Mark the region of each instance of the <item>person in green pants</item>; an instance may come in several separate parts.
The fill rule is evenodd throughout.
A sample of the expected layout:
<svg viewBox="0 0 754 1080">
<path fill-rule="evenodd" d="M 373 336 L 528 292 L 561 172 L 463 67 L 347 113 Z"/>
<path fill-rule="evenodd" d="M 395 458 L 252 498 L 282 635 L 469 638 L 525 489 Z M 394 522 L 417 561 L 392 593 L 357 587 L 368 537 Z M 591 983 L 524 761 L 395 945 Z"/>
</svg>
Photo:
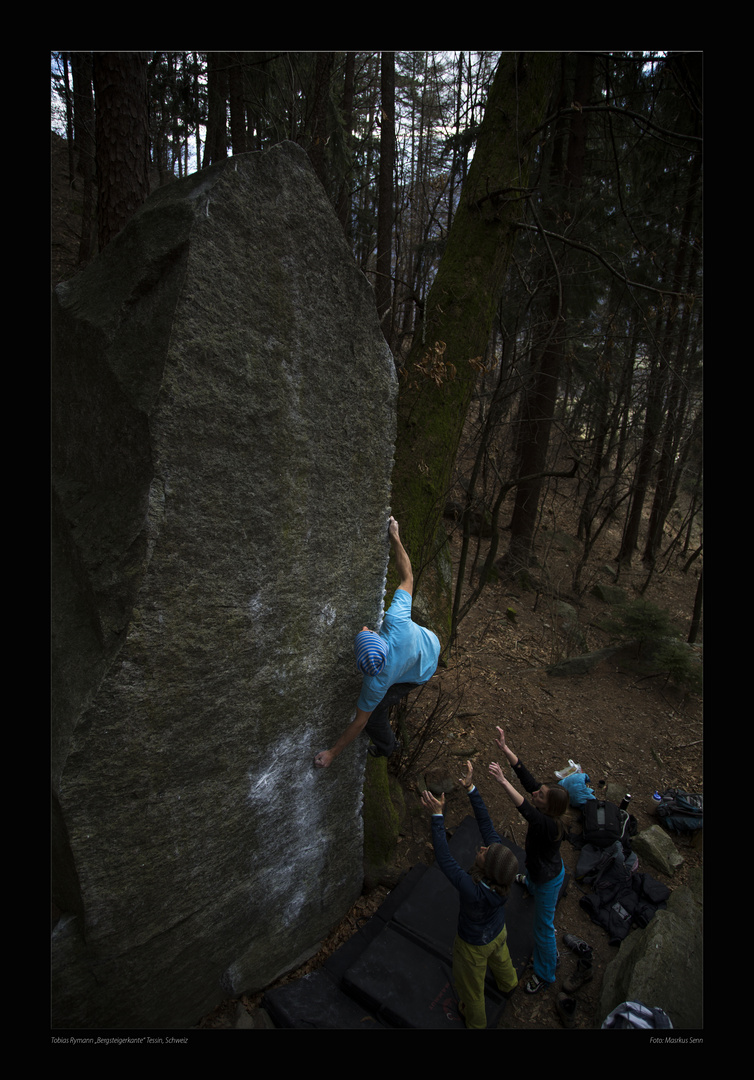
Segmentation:
<svg viewBox="0 0 754 1080">
<path fill-rule="evenodd" d="M 487 1025 L 484 991 L 485 975 L 489 967 L 501 992 L 508 995 L 517 987 L 518 980 L 508 949 L 504 910 L 511 886 L 519 869 L 517 857 L 495 831 L 483 799 L 473 783 L 471 762 L 467 762 L 465 774 L 458 781 L 466 789 L 484 844 L 480 848 L 470 871 L 464 871 L 450 854 L 444 824 L 444 793 L 439 799 L 427 790 L 422 793 L 422 804 L 432 813 L 432 841 L 437 865 L 458 891 L 460 904 L 456 936 L 453 949 L 453 981 L 459 1001 L 459 1010 L 468 1029 L 484 1029 Z"/>
</svg>

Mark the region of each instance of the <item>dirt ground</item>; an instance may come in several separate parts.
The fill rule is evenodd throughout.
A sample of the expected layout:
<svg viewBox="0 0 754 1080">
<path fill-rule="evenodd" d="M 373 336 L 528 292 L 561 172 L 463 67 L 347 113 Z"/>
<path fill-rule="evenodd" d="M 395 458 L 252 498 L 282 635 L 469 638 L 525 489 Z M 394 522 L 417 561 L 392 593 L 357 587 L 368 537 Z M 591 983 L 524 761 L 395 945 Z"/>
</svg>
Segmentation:
<svg viewBox="0 0 754 1080">
<path fill-rule="evenodd" d="M 590 674 L 564 678 L 547 675 L 546 667 L 565 655 L 566 640 L 553 603 L 554 590 L 577 607 L 586 651 L 594 651 L 610 643 L 598 622 L 608 609 L 587 590 L 578 598 L 569 595 L 573 557 L 554 532 L 541 534 L 539 580 L 547 586 L 542 593 L 525 592 L 504 577 L 488 586 L 461 626 L 458 643 L 447 664 L 417 698 L 406 719 L 410 732 L 419 730 L 426 715 L 439 704 L 436 731 L 416 764 L 396 770 L 407 803 L 398 848 L 399 870 L 432 861 L 429 820 L 418 798 L 427 772 L 456 777 L 464 760 L 472 760 L 475 778 L 501 835 L 506 835 L 523 849 L 526 823 L 486 772 L 490 762 L 501 758 L 495 741 L 497 724 L 504 727 L 509 744 L 539 780 L 557 782 L 553 774 L 573 758 L 588 774 L 596 794 L 609 784 L 632 795 L 631 807 L 640 831 L 654 823 L 652 793 L 674 787 L 703 792 L 702 698 L 680 692 L 661 677 L 648 675 L 636 666 L 631 650 L 605 660 Z M 584 889 L 571 877 L 567 893 L 556 910 L 556 932 L 577 935 L 593 945 L 595 977 L 578 992 L 577 1028 L 593 1028 L 597 1022 L 604 969 L 618 952 L 578 905 Z M 575 957 L 561 943 L 559 977 L 554 988 L 532 996 L 519 990 L 507 1004 L 500 1027 L 541 1030 L 562 1027 L 554 1002 L 559 985 L 575 965 Z M 680 561 L 670 561 L 663 573 L 655 573 L 644 598 L 669 611 L 684 638 L 687 634 L 700 567 L 696 564 L 684 575 Z M 363 895 L 310 962 L 279 981 L 284 983 L 318 967 L 380 906 L 389 889 L 381 887 Z M 674 839 L 684 861 L 671 880 L 648 865 L 638 867 L 675 890 L 702 861 L 702 848 L 685 839 Z M 607 581 L 620 536 L 606 534 L 600 551 L 594 554 L 582 585 Z M 446 800 L 446 826 L 451 832 L 468 813 L 468 801 L 458 788 Z M 634 569 L 621 572 L 620 585 L 632 599 L 648 574 L 638 557 Z M 200 1023 L 207 1027 L 229 1024 L 230 1002 Z M 566 841 L 561 848 L 567 870 L 574 871 L 579 851 Z M 258 1013 L 261 994 L 241 1000 L 251 1017 Z M 558 529 L 568 525 L 561 512 Z"/>
</svg>

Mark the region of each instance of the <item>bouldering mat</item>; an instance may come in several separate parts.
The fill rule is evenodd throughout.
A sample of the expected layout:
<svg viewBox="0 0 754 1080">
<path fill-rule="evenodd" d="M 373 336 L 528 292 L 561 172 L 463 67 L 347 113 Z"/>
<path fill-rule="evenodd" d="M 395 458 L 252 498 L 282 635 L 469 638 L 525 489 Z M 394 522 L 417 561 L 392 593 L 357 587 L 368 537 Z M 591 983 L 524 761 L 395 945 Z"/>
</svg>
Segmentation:
<svg viewBox="0 0 754 1080">
<path fill-rule="evenodd" d="M 428 1030 L 466 1029 L 458 1011 L 458 1001 L 453 984 L 452 966 L 420 943 L 409 938 L 390 922 L 346 972 L 342 986 L 348 995 L 372 1011 L 389 1027 Z M 506 1000 L 490 986 L 485 991 L 488 1027 L 496 1027 Z"/>
<path fill-rule="evenodd" d="M 355 1000 L 376 1013 L 385 1024 L 392 1028 L 435 1029 L 465 1028 L 458 1011 L 456 995 L 453 988 L 450 965 L 388 924 L 344 975 L 343 988 Z"/>
<path fill-rule="evenodd" d="M 387 1028 L 466 1029 L 459 1015 L 452 980 L 452 949 L 458 918 L 458 894 L 437 867 L 420 864 L 411 869 L 371 918 L 327 960 L 320 971 L 267 993 L 262 1002 L 277 1027 L 376 1030 Z M 505 909 L 509 949 L 515 967 L 520 977 L 532 954 L 534 901 L 524 889 L 514 885 Z M 481 839 L 474 817 L 467 817 L 448 840 L 451 853 L 460 866 L 470 867 Z M 486 988 L 488 1027 L 496 1027 L 506 1002 L 490 978 Z M 516 855 L 523 870 L 524 851 L 505 840 Z"/>
<path fill-rule="evenodd" d="M 373 1013 L 356 1002 L 341 988 L 344 974 L 389 923 L 395 911 L 429 868 L 423 864 L 416 864 L 390 893 L 373 917 L 364 922 L 352 936 L 326 960 L 322 968 L 308 975 L 266 993 L 262 1003 L 277 1028 L 295 1029 L 384 1030 L 386 1025 Z"/>
<path fill-rule="evenodd" d="M 398 908 L 402 905 L 421 879 L 430 869 L 426 864 L 417 864 L 408 872 L 388 895 L 374 915 L 362 923 L 354 934 L 327 959 L 323 965 L 335 982 L 339 984 L 348 969 L 382 930 L 385 926 L 390 924 Z"/>
<path fill-rule="evenodd" d="M 450 963 L 457 924 L 459 904 L 457 891 L 435 865 L 427 869 L 410 892 L 396 905 L 392 921 Z M 506 905 L 506 924 L 508 931 L 508 946 L 515 969 L 520 977 L 532 954 L 534 903 L 527 891 L 514 884 Z M 467 817 L 449 840 L 449 850 L 458 863 L 465 868 L 471 867 L 481 839 L 474 817 Z M 511 841 L 504 840 L 518 858 L 520 870 L 524 869 L 525 852 Z"/>
<path fill-rule="evenodd" d="M 320 969 L 264 995 L 263 1005 L 276 1028 L 320 1030 L 384 1030 L 384 1026 L 375 1015 L 347 996 L 324 969 Z"/>
</svg>

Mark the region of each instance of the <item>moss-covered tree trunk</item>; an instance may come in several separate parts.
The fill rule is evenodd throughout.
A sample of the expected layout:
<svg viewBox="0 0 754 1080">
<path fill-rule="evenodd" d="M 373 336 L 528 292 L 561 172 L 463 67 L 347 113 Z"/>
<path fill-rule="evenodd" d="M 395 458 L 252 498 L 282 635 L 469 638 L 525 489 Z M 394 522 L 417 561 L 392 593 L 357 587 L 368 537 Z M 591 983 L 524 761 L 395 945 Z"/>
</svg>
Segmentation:
<svg viewBox="0 0 754 1080">
<path fill-rule="evenodd" d="M 520 449 L 518 469 L 519 476 L 531 478 L 518 484 L 511 521 L 511 536 L 506 561 L 513 571 L 527 567 L 531 561 L 557 398 L 559 379 L 566 353 L 568 314 L 568 256 L 564 255 L 558 262 L 558 279 L 551 283 L 547 314 L 549 328 L 545 344 L 537 362 L 531 387 L 525 397 L 521 414 Z M 572 203 L 583 183 L 586 153 L 586 118 L 581 109 L 575 109 L 568 126 L 567 152 L 563 161 L 556 153 L 552 168 L 553 180 L 560 194 L 548 214 L 559 220 L 576 217 Z M 591 100 L 594 77 L 595 56 L 590 54 L 577 54 L 573 86 L 573 102 L 588 104 Z M 568 89 L 565 79 L 561 86 Z"/>
<path fill-rule="evenodd" d="M 504 283 L 521 206 L 522 191 L 528 184 L 530 160 L 536 149 L 531 136 L 544 120 L 559 68 L 558 53 L 525 54 L 503 53 L 490 91 L 472 162 L 449 233 L 447 245 L 402 373 L 392 505 L 413 564 L 416 591 L 424 608 L 420 612 L 445 642 L 448 638 L 450 618 L 450 582 L 438 558 L 444 535 L 439 527 L 464 421 Z"/>
</svg>

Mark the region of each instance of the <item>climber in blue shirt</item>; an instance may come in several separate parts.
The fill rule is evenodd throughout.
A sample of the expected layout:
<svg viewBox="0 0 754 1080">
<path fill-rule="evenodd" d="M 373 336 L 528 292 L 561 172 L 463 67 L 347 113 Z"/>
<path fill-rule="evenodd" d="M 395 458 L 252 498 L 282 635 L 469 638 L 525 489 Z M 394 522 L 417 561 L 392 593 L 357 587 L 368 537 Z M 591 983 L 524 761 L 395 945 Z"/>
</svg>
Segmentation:
<svg viewBox="0 0 754 1080">
<path fill-rule="evenodd" d="M 400 582 L 378 633 L 365 627 L 355 636 L 354 649 L 358 668 L 363 676 L 355 717 L 331 748 L 318 753 L 313 761 L 317 767 L 327 767 L 365 729 L 371 740 L 369 752 L 375 756 L 389 756 L 397 749 L 397 743 L 389 722 L 389 708 L 413 689 L 427 682 L 436 671 L 441 644 L 433 632 L 415 623 L 411 617 L 413 585 L 413 574 L 410 560 L 400 539 L 398 522 L 391 516 L 389 524 L 389 534 Z"/>
</svg>

